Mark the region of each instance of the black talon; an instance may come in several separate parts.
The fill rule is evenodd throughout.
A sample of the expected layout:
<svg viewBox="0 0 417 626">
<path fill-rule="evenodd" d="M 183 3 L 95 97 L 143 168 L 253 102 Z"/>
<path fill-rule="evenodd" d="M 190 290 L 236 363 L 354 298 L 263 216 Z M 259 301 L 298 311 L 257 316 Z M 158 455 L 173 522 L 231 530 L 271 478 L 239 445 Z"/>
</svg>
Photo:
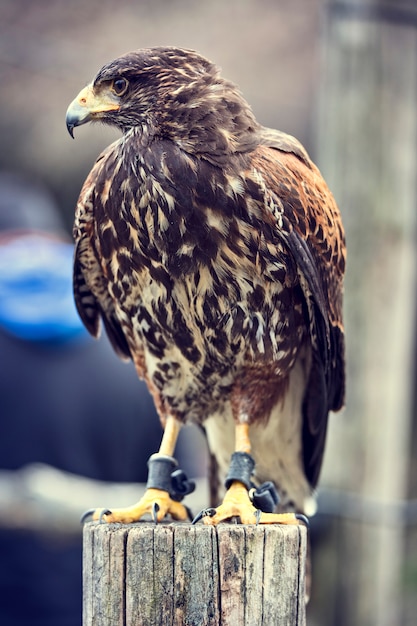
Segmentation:
<svg viewBox="0 0 417 626">
<path fill-rule="evenodd" d="M 260 509 L 256 509 L 255 513 L 256 523 L 257 527 L 259 525 L 262 512 Z"/>
<path fill-rule="evenodd" d="M 203 518 L 204 514 L 204 509 L 203 509 L 195 516 L 191 523 L 193 525 L 194 525 Z"/>
<path fill-rule="evenodd" d="M 308 530 L 310 527 L 310 523 L 308 519 L 305 515 L 301 514 L 295 514 L 296 519 L 302 522 L 307 528 Z"/>
<path fill-rule="evenodd" d="M 80 519 L 80 523 L 82 524 L 86 521 L 89 516 L 93 515 L 96 509 L 94 508 L 93 508 L 85 511 L 82 515 Z"/>
<path fill-rule="evenodd" d="M 99 519 L 99 523 L 104 523 L 104 519 L 103 519 L 105 515 L 108 515 L 112 513 L 112 511 L 108 509 L 104 509 L 100 512 Z"/>
<path fill-rule="evenodd" d="M 157 502 L 154 502 L 152 506 L 152 519 L 155 524 L 157 524 L 158 523 L 157 514 L 160 508 L 160 507 Z"/>
<path fill-rule="evenodd" d="M 209 516 L 209 517 L 213 517 L 216 513 L 216 509 L 211 507 L 210 508 L 202 509 L 195 517 L 192 522 L 192 525 L 194 525 L 204 517 Z"/>
</svg>

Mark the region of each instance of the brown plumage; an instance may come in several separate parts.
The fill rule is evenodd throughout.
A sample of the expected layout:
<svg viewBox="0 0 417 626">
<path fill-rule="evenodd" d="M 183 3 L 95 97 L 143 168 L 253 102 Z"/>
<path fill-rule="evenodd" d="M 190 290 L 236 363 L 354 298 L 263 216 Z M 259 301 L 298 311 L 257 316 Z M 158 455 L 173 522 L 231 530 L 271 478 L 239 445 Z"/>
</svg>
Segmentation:
<svg viewBox="0 0 417 626">
<path fill-rule="evenodd" d="M 88 330 L 97 337 L 101 319 L 118 355 L 133 359 L 139 375 L 147 381 L 163 423 L 181 423 L 191 420 L 204 425 L 220 474 L 224 479 L 232 451 L 252 452 L 256 465 L 253 483 L 274 480 L 281 497 L 281 508 L 303 511 L 305 500 L 317 483 L 324 450 L 328 411 L 341 409 L 344 399 L 344 346 L 342 316 L 342 285 L 345 262 L 345 243 L 339 211 L 318 169 L 297 140 L 281 132 L 261 127 L 235 85 L 223 79 L 214 65 L 193 51 L 171 48 L 157 48 L 130 53 L 104 66 L 70 106 L 66 118 L 71 135 L 73 127 L 95 119 L 119 127 L 123 136 L 102 153 L 85 182 L 77 206 L 74 229 L 75 241 L 74 289 L 77 308 Z M 244 425 L 252 445 L 234 445 L 234 428 Z M 176 436 L 174 432 L 167 453 L 172 453 Z"/>
</svg>

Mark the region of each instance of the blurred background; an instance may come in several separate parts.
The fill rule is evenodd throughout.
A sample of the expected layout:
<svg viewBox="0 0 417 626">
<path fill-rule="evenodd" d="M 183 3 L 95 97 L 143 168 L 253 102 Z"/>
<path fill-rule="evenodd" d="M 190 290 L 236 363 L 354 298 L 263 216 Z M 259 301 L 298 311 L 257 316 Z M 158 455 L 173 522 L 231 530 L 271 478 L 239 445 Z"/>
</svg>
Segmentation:
<svg viewBox="0 0 417 626">
<path fill-rule="evenodd" d="M 325 462 L 318 495 L 319 511 L 312 521 L 313 589 L 307 617 L 310 626 L 410 626 L 417 623 L 417 530 L 416 325 L 417 3 L 413 0 L 207 0 L 202 4 L 187 0 L 32 0 L 2 0 L 0 7 L 0 257 L 2 302 L 13 302 L 0 311 L 0 620 L 4 626 L 79 626 L 81 622 L 81 531 L 77 523 L 78 512 L 89 505 L 132 501 L 140 494 L 128 483 L 145 481 L 147 456 L 155 449 L 160 433 L 147 393 L 130 366 L 119 362 L 104 339 L 97 343 L 88 338 L 75 318 L 49 308 L 40 320 L 18 318 L 36 287 L 53 302 L 69 293 L 58 294 L 59 268 L 70 278 L 68 247 L 75 204 L 82 183 L 99 152 L 118 135 L 100 126 L 88 126 L 71 141 L 65 126 L 66 106 L 104 63 L 133 48 L 172 44 L 196 49 L 222 67 L 224 76 L 238 83 L 260 122 L 297 136 L 320 167 L 341 209 L 346 229 L 349 255 L 345 304 L 348 369 L 348 391 L 345 411 L 331 418 Z M 204 464 L 198 454 L 185 468 L 194 475 L 204 476 Z M 32 255 L 17 268 L 13 260 L 21 242 Z M 137 421 L 146 421 L 146 436 Z"/>
</svg>

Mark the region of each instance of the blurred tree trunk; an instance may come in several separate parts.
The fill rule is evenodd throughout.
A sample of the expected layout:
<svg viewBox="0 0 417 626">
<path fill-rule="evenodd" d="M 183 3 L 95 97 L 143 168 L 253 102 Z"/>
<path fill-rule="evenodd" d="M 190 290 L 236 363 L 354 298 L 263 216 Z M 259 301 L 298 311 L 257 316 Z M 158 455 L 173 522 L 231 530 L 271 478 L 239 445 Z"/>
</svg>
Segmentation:
<svg viewBox="0 0 417 626">
<path fill-rule="evenodd" d="M 317 161 L 342 210 L 347 237 L 348 261 L 345 302 L 348 372 L 346 413 L 332 418 L 323 477 L 324 484 L 340 486 L 383 505 L 406 499 L 413 389 L 415 382 L 413 371 L 417 256 L 416 251 L 417 89 L 417 30 L 403 6 L 396 2 L 335 1 L 328 7 L 324 37 L 325 53 L 321 90 L 319 136 Z M 373 521 L 339 522 L 333 551 L 339 576 L 330 624 L 341 626 L 399 626 L 403 623 L 401 612 L 401 583 L 405 532 L 400 520 L 381 513 Z"/>
</svg>

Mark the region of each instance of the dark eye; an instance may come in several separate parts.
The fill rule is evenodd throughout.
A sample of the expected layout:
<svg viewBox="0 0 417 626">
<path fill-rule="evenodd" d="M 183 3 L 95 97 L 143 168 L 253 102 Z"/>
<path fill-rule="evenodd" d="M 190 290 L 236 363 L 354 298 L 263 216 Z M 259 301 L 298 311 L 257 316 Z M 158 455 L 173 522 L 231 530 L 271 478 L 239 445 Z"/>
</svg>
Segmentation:
<svg viewBox="0 0 417 626">
<path fill-rule="evenodd" d="M 127 80 L 125 78 L 121 77 L 114 80 L 112 85 L 112 89 L 116 96 L 123 96 L 126 92 L 129 84 Z"/>
</svg>

